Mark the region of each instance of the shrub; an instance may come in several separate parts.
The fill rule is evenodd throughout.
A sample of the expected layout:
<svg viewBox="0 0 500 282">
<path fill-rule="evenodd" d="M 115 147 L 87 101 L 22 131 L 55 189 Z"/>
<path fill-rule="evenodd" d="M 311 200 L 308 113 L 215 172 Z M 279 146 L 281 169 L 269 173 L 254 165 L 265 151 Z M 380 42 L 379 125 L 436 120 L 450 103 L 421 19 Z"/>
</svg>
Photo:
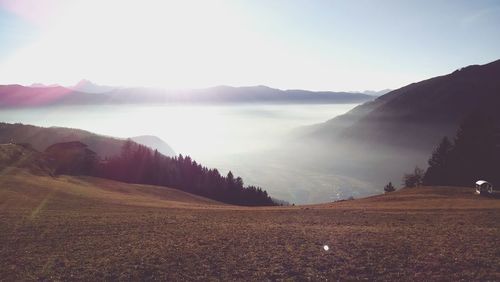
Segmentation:
<svg viewBox="0 0 500 282">
<path fill-rule="evenodd" d="M 395 191 L 395 187 L 393 186 L 392 182 L 390 182 L 384 187 L 384 191 L 387 193 L 393 192 Z"/>
<path fill-rule="evenodd" d="M 414 170 L 413 173 L 405 174 L 403 178 L 403 183 L 405 187 L 409 188 L 418 187 L 422 185 L 424 176 L 424 170 L 423 170 L 417 166 Z"/>
</svg>

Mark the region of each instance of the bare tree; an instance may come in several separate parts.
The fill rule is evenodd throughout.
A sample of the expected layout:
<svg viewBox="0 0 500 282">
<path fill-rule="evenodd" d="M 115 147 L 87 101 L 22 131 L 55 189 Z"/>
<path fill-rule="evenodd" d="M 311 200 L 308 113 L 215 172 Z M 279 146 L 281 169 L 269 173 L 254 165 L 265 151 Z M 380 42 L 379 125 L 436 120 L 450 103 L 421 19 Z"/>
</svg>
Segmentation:
<svg viewBox="0 0 500 282">
<path fill-rule="evenodd" d="M 422 185 L 424 176 L 425 175 L 425 171 L 417 166 L 416 166 L 413 172 L 414 173 L 405 174 L 403 178 L 403 183 L 405 187 L 409 188 L 418 187 Z"/>
</svg>

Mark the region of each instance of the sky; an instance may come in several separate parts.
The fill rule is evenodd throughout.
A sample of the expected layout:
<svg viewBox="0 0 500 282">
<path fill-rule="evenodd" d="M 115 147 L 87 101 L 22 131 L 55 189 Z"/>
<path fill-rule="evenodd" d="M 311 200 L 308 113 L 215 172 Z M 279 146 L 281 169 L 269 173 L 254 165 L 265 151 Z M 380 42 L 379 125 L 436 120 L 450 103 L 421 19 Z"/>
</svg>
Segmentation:
<svg viewBox="0 0 500 282">
<path fill-rule="evenodd" d="M 296 89 L 350 91 L 395 89 L 410 83 L 446 73 L 471 64 L 482 64 L 500 59 L 500 1 L 482 0 L 471 1 L 451 0 L 374 0 L 370 1 L 302 0 L 198 0 L 161 1 L 147 0 L 138 1 L 116 0 L 0 0 L 0 84 L 17 83 L 27 85 L 34 83 L 72 85 L 85 78 L 99 84 L 121 86 L 147 86 L 173 88 L 198 88 L 219 85 L 243 86 L 262 85 L 284 89 Z"/>
</svg>

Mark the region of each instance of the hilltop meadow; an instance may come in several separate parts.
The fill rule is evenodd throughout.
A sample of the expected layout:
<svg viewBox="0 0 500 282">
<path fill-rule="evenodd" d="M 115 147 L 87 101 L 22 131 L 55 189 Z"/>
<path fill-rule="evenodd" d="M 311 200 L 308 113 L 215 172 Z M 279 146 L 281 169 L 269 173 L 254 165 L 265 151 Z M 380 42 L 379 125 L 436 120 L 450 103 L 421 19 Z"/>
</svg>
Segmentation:
<svg viewBox="0 0 500 282">
<path fill-rule="evenodd" d="M 161 187 L 123 183 L 91 177 L 84 177 L 35 175 L 22 169 L 12 169 L 0 175 L 0 280 L 205 280 L 367 280 L 500 280 L 500 232 L 498 225 L 500 218 L 500 200 L 476 196 L 470 188 L 441 187 L 409 188 L 376 197 L 318 205 L 281 207 L 241 207 L 224 204 L 177 190 Z"/>
</svg>

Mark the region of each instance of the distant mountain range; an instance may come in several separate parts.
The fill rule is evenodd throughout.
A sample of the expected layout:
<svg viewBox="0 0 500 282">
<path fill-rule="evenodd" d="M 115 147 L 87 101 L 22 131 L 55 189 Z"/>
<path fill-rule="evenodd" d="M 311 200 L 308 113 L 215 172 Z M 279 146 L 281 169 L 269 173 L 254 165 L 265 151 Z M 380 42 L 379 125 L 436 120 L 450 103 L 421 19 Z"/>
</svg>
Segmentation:
<svg viewBox="0 0 500 282">
<path fill-rule="evenodd" d="M 355 103 L 360 103 L 373 100 L 374 96 L 361 93 L 337 92 L 322 91 L 318 92 L 303 90 L 281 90 L 263 86 L 241 87 L 220 86 L 202 89 L 184 90 L 169 90 L 154 88 L 119 88 L 96 85 L 89 81 L 84 80 L 72 87 L 34 85 L 30 87 L 18 85 L 0 85 L 0 107 L 30 107 L 56 105 L 140 104 L 145 103 L 152 104 L 175 103 L 291 103 L 295 104 L 306 103 L 322 104 Z"/>
<path fill-rule="evenodd" d="M 71 87 L 67 87 L 69 88 L 76 91 L 88 93 L 97 93 L 95 94 L 109 92 L 113 90 L 120 88 L 118 87 L 108 86 L 98 85 L 94 83 L 89 80 L 84 79 L 80 81 L 75 85 Z"/>
<path fill-rule="evenodd" d="M 380 96 L 388 93 L 392 91 L 392 89 L 382 89 L 384 90 L 377 91 L 371 90 L 367 90 L 360 93 L 362 93 L 367 95 L 376 96 Z"/>
</svg>

